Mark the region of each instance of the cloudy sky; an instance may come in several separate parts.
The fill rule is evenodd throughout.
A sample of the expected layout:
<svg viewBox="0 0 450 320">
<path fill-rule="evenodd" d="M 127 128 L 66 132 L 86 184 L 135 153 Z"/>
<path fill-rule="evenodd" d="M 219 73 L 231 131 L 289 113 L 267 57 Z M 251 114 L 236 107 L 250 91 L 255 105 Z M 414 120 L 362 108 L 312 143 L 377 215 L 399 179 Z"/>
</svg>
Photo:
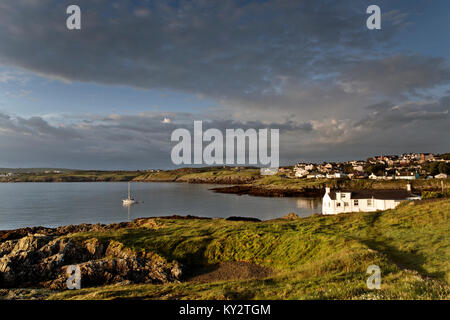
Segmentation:
<svg viewBox="0 0 450 320">
<path fill-rule="evenodd" d="M 180 127 L 191 128 L 194 120 L 203 120 L 209 128 L 280 128 L 280 164 L 308 161 L 363 159 L 373 155 L 409 152 L 450 152 L 450 2 L 446 0 L 363 1 L 289 0 L 241 1 L 225 0 L 161 1 L 75 0 L 1 0 L 0 8 L 0 167 L 54 167 L 116 169 L 170 168 L 171 132 Z M 66 29 L 66 7 L 72 4 L 80 5 L 82 13 L 82 30 Z M 366 8 L 372 4 L 380 5 L 382 13 L 381 30 L 368 30 Z"/>
</svg>

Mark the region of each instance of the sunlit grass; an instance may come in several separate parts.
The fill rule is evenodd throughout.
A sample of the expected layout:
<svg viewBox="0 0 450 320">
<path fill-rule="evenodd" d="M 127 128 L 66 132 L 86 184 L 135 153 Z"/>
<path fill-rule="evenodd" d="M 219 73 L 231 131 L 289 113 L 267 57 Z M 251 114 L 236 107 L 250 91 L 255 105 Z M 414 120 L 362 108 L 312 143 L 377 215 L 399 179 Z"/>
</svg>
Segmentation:
<svg viewBox="0 0 450 320">
<path fill-rule="evenodd" d="M 71 236 L 78 241 L 96 237 L 102 241 L 115 240 L 136 251 L 155 252 L 169 260 L 176 259 L 188 267 L 226 261 L 244 261 L 253 262 L 272 268 L 276 273 L 265 280 L 241 280 L 210 283 L 176 283 L 161 285 L 142 285 L 110 286 L 58 293 L 53 295 L 52 299 L 112 299 L 117 298 L 176 299 L 450 299 L 450 241 L 449 236 L 450 200 L 444 200 L 402 204 L 396 209 L 383 212 L 342 214 L 334 216 L 316 216 L 290 221 L 280 219 L 258 223 L 234 222 L 221 219 L 207 220 L 177 220 L 155 219 L 159 227 L 154 229 L 148 228 L 125 229 L 102 233 L 95 232 L 81 233 Z M 382 271 L 382 289 L 373 291 L 366 288 L 367 267 L 372 264 L 378 265 Z"/>
</svg>

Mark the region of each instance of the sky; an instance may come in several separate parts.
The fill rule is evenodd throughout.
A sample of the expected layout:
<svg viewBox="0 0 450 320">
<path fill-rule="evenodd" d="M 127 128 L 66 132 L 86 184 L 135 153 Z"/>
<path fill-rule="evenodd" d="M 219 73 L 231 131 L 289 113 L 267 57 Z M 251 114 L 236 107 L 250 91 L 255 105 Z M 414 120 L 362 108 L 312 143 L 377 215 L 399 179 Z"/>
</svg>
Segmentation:
<svg viewBox="0 0 450 320">
<path fill-rule="evenodd" d="M 125 169 L 174 168 L 169 155 L 174 144 L 169 139 L 175 128 L 192 128 L 193 120 L 203 120 L 205 128 L 231 129 L 242 128 L 280 128 L 280 163 L 284 165 L 301 161 L 316 162 L 361 159 L 380 154 L 398 154 L 406 152 L 450 152 L 450 2 L 445 0 L 366 1 L 294 0 L 237 1 L 195 0 L 191 1 L 39 0 L 1 0 L 0 5 L 0 167 L 58 167 L 88 169 Z M 71 3 L 81 7 L 81 30 L 68 30 L 66 9 Z M 366 7 L 376 3 L 381 9 L 381 30 L 368 30 Z"/>
</svg>

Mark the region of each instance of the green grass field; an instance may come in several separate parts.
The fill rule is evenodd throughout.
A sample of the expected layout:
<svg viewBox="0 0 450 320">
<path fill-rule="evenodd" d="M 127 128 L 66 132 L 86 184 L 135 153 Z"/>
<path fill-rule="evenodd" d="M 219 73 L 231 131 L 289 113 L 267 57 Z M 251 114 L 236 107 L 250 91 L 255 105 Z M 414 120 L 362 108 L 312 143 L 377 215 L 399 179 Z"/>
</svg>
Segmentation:
<svg viewBox="0 0 450 320">
<path fill-rule="evenodd" d="M 134 179 L 134 181 L 171 181 L 184 182 L 223 183 L 228 181 L 236 183 L 239 182 L 251 182 L 252 180 L 260 178 L 259 169 L 250 168 L 240 169 L 216 167 L 207 167 L 203 168 L 184 168 L 173 170 L 154 172 L 146 173 Z"/>
<path fill-rule="evenodd" d="M 169 260 L 174 259 L 189 267 L 227 261 L 244 261 L 257 263 L 272 268 L 276 273 L 268 278 L 259 280 L 238 280 L 203 283 L 188 282 L 154 285 L 150 284 L 96 287 L 53 294 L 49 299 L 113 299 L 117 298 L 158 299 L 450 299 L 450 199 L 405 202 L 395 209 L 383 212 L 342 214 L 334 216 L 315 215 L 311 217 L 292 220 L 281 219 L 257 223 L 234 222 L 221 219 L 207 220 L 176 220 L 156 219 L 159 228 L 145 228 L 123 229 L 105 233 L 81 233 L 71 236 L 79 241 L 94 238 L 107 241 L 113 239 L 136 251 L 155 252 Z M 374 264 L 381 268 L 381 290 L 370 290 L 366 288 L 367 267 Z"/>
</svg>

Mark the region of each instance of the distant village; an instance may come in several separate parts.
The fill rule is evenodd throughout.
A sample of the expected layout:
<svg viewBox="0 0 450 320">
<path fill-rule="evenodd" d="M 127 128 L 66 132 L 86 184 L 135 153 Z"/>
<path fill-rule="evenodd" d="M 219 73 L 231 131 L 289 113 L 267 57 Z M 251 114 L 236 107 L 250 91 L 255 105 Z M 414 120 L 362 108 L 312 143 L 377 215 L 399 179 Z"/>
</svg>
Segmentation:
<svg viewBox="0 0 450 320">
<path fill-rule="evenodd" d="M 354 160 L 342 162 L 307 163 L 301 162 L 293 166 L 287 166 L 281 167 L 277 170 L 281 175 L 290 178 L 321 179 L 325 178 L 332 179 L 346 178 L 353 179 L 395 180 L 396 179 L 410 180 L 421 179 L 447 179 L 450 174 L 450 153 L 441 154 L 423 153 L 407 153 L 399 155 L 381 155 L 372 157 L 365 160 Z M 71 171 L 70 169 L 44 169 L 40 168 L 20 169 L 12 169 L 0 168 L 0 178 L 12 177 L 18 174 L 58 174 Z M 159 172 L 165 170 L 155 169 L 137 170 L 137 171 L 148 172 Z M 233 168 L 239 171 L 250 167 L 240 166 Z"/>
<path fill-rule="evenodd" d="M 319 164 L 313 163 L 299 163 L 292 167 L 283 167 L 279 169 L 279 172 L 289 177 L 305 178 L 309 179 L 328 178 L 338 178 L 387 180 L 402 179 L 406 180 L 425 179 L 446 179 L 450 173 L 450 153 L 440 155 L 428 153 L 407 153 L 399 155 L 382 155 L 369 158 L 365 161 L 361 160 L 355 160 L 343 162 L 331 162 Z"/>
</svg>

